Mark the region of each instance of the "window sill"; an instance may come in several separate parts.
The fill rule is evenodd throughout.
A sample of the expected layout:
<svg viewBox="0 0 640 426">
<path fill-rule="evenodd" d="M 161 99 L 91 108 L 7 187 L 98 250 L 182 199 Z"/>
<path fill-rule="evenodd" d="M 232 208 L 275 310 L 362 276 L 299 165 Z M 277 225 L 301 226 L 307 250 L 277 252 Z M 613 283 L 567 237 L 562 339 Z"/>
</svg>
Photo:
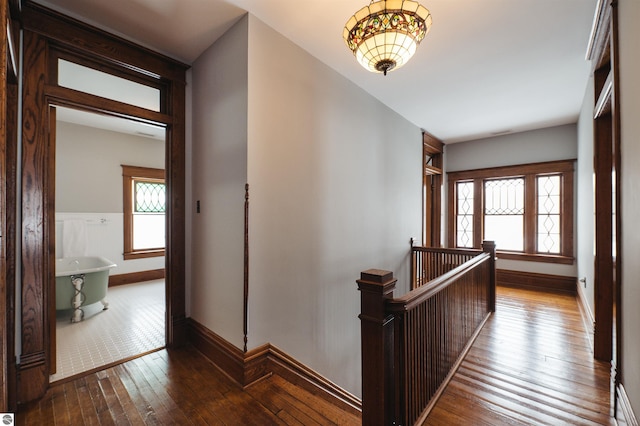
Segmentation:
<svg viewBox="0 0 640 426">
<path fill-rule="evenodd" d="M 520 253 L 516 252 L 496 251 L 498 259 L 513 260 L 528 261 L 548 263 L 559 264 L 565 264 L 569 265 L 573 264 L 575 259 L 573 257 L 558 255 L 538 254 Z"/>
<path fill-rule="evenodd" d="M 130 252 L 126 252 L 123 254 L 124 260 L 128 260 L 145 258 L 156 257 L 161 257 L 165 255 L 165 249 L 153 249 L 151 250 L 142 250 Z"/>
</svg>

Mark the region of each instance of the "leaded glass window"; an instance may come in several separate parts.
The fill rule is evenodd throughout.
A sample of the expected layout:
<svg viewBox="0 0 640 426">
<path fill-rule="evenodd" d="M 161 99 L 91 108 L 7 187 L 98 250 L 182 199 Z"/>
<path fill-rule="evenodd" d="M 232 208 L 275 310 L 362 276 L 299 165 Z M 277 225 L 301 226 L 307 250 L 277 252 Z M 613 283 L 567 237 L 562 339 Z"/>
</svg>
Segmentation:
<svg viewBox="0 0 640 426">
<path fill-rule="evenodd" d="M 484 185 L 484 240 L 494 240 L 501 250 L 524 251 L 524 215 L 525 211 L 524 188 L 524 178 L 512 178 L 508 179 L 501 179 L 485 180 Z"/>
<path fill-rule="evenodd" d="M 456 191 L 457 195 L 457 247 L 473 247 L 473 230 L 474 192 L 474 186 L 473 182 L 458 182 Z"/>
<path fill-rule="evenodd" d="M 161 248 L 165 247 L 165 186 L 164 182 L 141 180 L 135 180 L 133 181 L 134 187 L 133 237 L 133 250 L 139 250 Z"/>
<path fill-rule="evenodd" d="M 165 213 L 165 184 L 160 182 L 135 181 L 135 212 L 140 213 Z"/>
<path fill-rule="evenodd" d="M 145 167 L 122 165 L 123 177 L 123 212 L 124 246 L 123 256 L 125 260 L 164 255 L 165 244 L 166 220 L 165 214 L 167 197 L 164 170 Z"/>
<path fill-rule="evenodd" d="M 536 177 L 537 183 L 537 236 L 536 243 L 537 251 L 541 253 L 559 254 L 561 250 L 560 244 L 561 238 L 561 185 L 561 177 L 558 175 L 550 175 Z"/>
<path fill-rule="evenodd" d="M 449 209 L 447 242 L 450 247 L 479 248 L 481 240 L 494 240 L 501 259 L 571 264 L 575 261 L 573 254 L 574 160 L 556 161 L 448 172 Z"/>
</svg>

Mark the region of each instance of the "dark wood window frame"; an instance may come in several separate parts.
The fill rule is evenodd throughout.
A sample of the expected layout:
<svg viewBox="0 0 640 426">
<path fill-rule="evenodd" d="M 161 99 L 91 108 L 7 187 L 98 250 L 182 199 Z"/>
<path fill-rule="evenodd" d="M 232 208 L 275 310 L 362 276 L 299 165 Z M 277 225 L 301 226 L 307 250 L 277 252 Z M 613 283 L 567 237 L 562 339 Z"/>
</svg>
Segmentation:
<svg viewBox="0 0 640 426">
<path fill-rule="evenodd" d="M 165 252 L 165 247 L 139 250 L 134 249 L 134 192 L 133 187 L 135 183 L 141 181 L 148 182 L 165 183 L 165 173 L 164 169 L 160 169 L 125 165 L 122 165 L 123 185 L 123 197 L 124 249 L 123 256 L 125 260 L 164 256 Z"/>
<path fill-rule="evenodd" d="M 565 264 L 573 264 L 574 260 L 573 245 L 574 236 L 573 232 L 574 220 L 574 159 L 558 161 L 463 171 L 447 173 L 448 187 L 448 245 L 456 248 L 456 198 L 456 183 L 461 182 L 474 182 L 473 247 L 479 248 L 483 238 L 483 201 L 484 197 L 483 182 L 490 179 L 523 177 L 525 182 L 524 250 L 520 252 L 510 251 L 502 251 L 497 247 L 500 259 L 521 260 Z M 559 254 L 549 254 L 536 251 L 536 202 L 537 196 L 536 177 L 546 175 L 561 175 L 561 246 Z"/>
</svg>

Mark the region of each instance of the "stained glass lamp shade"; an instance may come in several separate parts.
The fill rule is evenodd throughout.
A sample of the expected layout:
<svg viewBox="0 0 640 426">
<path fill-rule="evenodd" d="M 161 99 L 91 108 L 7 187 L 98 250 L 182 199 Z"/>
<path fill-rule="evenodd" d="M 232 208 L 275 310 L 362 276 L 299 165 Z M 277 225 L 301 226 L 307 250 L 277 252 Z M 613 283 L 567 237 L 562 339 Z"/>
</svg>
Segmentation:
<svg viewBox="0 0 640 426">
<path fill-rule="evenodd" d="M 432 24 L 432 18 L 429 10 L 418 3 L 410 0 L 380 0 L 373 1 L 367 6 L 362 8 L 351 17 L 346 24 L 343 33 L 343 37 L 347 45 L 361 65 L 372 72 L 387 74 L 387 72 L 401 67 L 414 55 L 417 46 L 427 34 Z"/>
</svg>

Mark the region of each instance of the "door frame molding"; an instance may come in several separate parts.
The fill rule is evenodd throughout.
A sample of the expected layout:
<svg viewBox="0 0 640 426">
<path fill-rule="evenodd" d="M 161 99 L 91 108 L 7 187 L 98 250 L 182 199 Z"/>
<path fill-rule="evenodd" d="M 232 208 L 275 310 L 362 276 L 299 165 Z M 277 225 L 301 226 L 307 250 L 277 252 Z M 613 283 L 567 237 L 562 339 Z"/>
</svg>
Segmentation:
<svg viewBox="0 0 640 426">
<path fill-rule="evenodd" d="M 55 189 L 53 183 L 55 152 L 50 135 L 49 106 L 68 106 L 161 124 L 167 127 L 165 158 L 166 182 L 168 194 L 165 267 L 166 271 L 166 347 L 180 346 L 186 342 L 185 295 L 185 95 L 187 65 L 179 62 L 28 1 L 22 11 L 24 36 L 23 119 L 22 191 L 23 195 L 21 234 L 22 246 L 22 297 L 21 334 L 22 348 L 19 367 L 18 402 L 23 403 L 41 397 L 48 387 L 52 356 L 49 352 L 51 335 L 48 309 L 53 299 L 55 258 Z M 161 109 L 158 113 L 57 86 L 57 57 L 61 55 L 77 59 L 79 63 L 122 77 L 161 88 Z"/>
</svg>

